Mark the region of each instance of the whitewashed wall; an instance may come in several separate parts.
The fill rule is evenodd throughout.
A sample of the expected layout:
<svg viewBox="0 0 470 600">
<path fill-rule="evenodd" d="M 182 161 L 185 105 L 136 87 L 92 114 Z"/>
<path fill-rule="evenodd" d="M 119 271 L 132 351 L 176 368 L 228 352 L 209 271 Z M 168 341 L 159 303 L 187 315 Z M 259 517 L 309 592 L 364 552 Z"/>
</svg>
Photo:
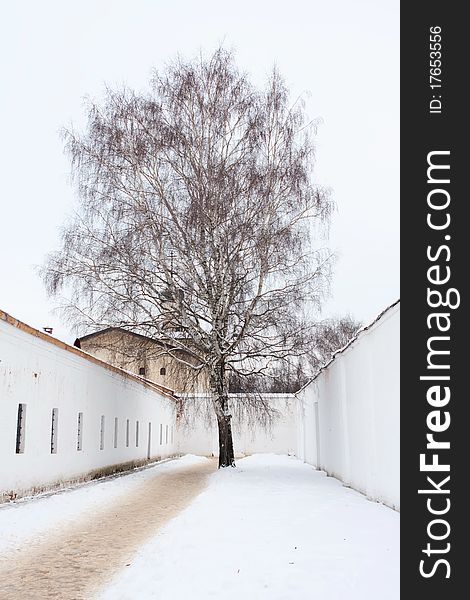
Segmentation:
<svg viewBox="0 0 470 600">
<path fill-rule="evenodd" d="M 365 494 L 372 499 L 380 501 L 394 508 L 399 509 L 399 416 L 400 412 L 399 389 L 400 376 L 399 353 L 400 307 L 399 303 L 388 310 L 369 328 L 358 335 L 357 339 L 342 352 L 337 354 L 332 362 L 299 394 L 300 404 L 298 418 L 298 456 Z"/>
<path fill-rule="evenodd" d="M 217 424 L 201 415 L 193 421 L 176 420 L 175 400 L 139 379 L 15 321 L 0 311 L 0 495 L 19 494 L 89 477 L 97 472 L 106 472 L 127 465 L 183 453 L 218 456 Z M 271 429 L 247 427 L 233 418 L 234 448 L 237 456 L 261 452 L 295 455 L 371 497 L 395 508 L 399 508 L 399 303 L 389 309 L 331 362 L 306 388 L 296 395 L 271 394 L 269 401 L 281 413 Z M 24 453 L 15 453 L 18 403 L 26 404 Z M 51 453 L 51 417 L 53 408 L 58 408 L 57 453 Z M 82 450 L 77 450 L 77 421 L 79 412 L 83 413 Z M 105 417 L 104 449 L 100 449 L 101 415 Z M 114 420 L 118 418 L 117 448 L 114 447 Z M 127 418 L 130 422 L 129 447 L 125 444 Z M 136 447 L 136 421 L 139 421 L 139 445 Z M 152 428 L 149 448 L 149 422 Z"/>
<path fill-rule="evenodd" d="M 277 410 L 279 416 L 273 422 L 271 428 L 266 428 L 259 425 L 249 425 L 245 422 L 240 422 L 235 413 L 232 422 L 232 427 L 235 455 L 239 456 L 257 453 L 295 454 L 297 447 L 296 421 L 297 413 L 295 406 L 297 401 L 293 394 L 264 394 L 264 400 Z M 202 410 L 196 417 L 192 416 L 189 420 L 183 420 L 178 425 L 178 451 L 182 453 L 192 453 L 210 456 L 219 456 L 217 422 L 210 412 L 209 417 Z M 204 395 L 199 395 L 201 406 L 204 402 Z M 232 401 L 236 400 L 236 395 L 231 395 Z"/>
<path fill-rule="evenodd" d="M 173 455 L 176 451 L 175 410 L 174 400 L 133 377 L 113 368 L 104 366 L 84 353 L 60 343 L 0 312 L 0 494 L 20 493 L 82 478 L 97 470 L 109 471 L 115 466 Z M 16 454 L 16 436 L 18 403 L 26 404 L 24 453 Z M 58 408 L 57 453 L 51 454 L 51 417 L 53 408 Z M 83 412 L 82 450 L 77 450 L 78 412 Z M 104 449 L 100 449 L 101 415 L 105 415 Z M 125 447 L 127 418 L 130 422 L 129 446 Z M 115 417 L 118 421 L 117 447 L 114 446 Z M 139 445 L 136 447 L 136 425 L 139 421 Z M 162 425 L 163 438 L 160 444 L 160 425 Z M 149 423 L 151 423 L 151 433 L 149 446 Z"/>
</svg>

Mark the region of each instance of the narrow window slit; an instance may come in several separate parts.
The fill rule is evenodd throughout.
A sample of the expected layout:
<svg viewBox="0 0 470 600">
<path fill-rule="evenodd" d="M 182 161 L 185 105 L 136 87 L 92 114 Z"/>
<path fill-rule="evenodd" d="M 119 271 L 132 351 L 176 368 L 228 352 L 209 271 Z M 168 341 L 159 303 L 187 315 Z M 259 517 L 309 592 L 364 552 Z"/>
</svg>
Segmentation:
<svg viewBox="0 0 470 600">
<path fill-rule="evenodd" d="M 78 414 L 77 433 L 77 451 L 81 451 L 82 449 L 82 441 L 83 421 L 83 412 L 79 412 Z"/>
<path fill-rule="evenodd" d="M 17 419 L 16 442 L 16 453 L 20 454 L 24 453 L 25 443 L 25 433 L 26 411 L 26 404 L 20 403 L 18 406 Z"/>
<path fill-rule="evenodd" d="M 51 441 L 50 450 L 52 454 L 57 454 L 57 446 L 58 424 L 58 408 L 52 408 L 51 427 Z"/>
<path fill-rule="evenodd" d="M 104 444 L 105 440 L 104 435 L 105 437 L 105 416 L 103 415 L 101 416 L 100 425 L 100 450 L 103 450 L 104 448 Z"/>
<path fill-rule="evenodd" d="M 147 455 L 147 459 L 150 459 L 151 455 L 151 443 L 152 425 L 150 421 L 148 424 L 148 442 Z"/>
</svg>

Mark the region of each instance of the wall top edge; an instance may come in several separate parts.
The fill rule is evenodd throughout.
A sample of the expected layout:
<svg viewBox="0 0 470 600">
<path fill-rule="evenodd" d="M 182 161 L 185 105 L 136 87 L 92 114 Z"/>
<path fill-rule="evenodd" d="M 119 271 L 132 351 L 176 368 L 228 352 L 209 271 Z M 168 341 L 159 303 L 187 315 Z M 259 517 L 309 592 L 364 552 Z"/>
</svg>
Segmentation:
<svg viewBox="0 0 470 600">
<path fill-rule="evenodd" d="M 398 299 L 388 306 L 375 317 L 371 322 L 359 329 L 353 337 L 348 341 L 346 345 L 332 353 L 330 360 L 324 364 L 306 384 L 294 394 L 298 394 L 311 384 L 325 370 L 334 362 L 337 356 L 345 352 L 349 348 L 365 333 L 373 328 L 388 315 L 392 313 L 393 309 L 397 308 L 400 304 L 400 299 Z"/>
<path fill-rule="evenodd" d="M 42 332 L 19 320 L 0 309 L 0 320 L 3 321 L 19 330 L 68 352 L 74 354 L 107 370 L 115 373 L 124 378 L 129 379 L 147 388 L 157 392 L 169 398 L 174 399 L 178 398 L 175 391 L 145 379 L 137 375 L 103 361 L 76 347 L 68 344 L 56 338 L 49 334 Z"/>
</svg>

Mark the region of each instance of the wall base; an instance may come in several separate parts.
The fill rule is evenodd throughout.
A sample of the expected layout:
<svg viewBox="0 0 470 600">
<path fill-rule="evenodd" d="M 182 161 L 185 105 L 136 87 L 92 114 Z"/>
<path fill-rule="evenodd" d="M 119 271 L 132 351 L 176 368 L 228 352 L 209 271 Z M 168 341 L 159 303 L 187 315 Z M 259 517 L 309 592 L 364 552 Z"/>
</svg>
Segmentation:
<svg viewBox="0 0 470 600">
<path fill-rule="evenodd" d="M 89 482 L 96 480 L 112 478 L 121 474 L 139 470 L 180 457 L 182 454 L 176 453 L 166 457 L 155 456 L 148 459 L 142 459 L 124 462 L 91 470 L 85 474 L 70 478 L 24 489 L 11 490 L 0 493 L 0 504 L 11 502 L 31 497 L 45 496 Z"/>
</svg>

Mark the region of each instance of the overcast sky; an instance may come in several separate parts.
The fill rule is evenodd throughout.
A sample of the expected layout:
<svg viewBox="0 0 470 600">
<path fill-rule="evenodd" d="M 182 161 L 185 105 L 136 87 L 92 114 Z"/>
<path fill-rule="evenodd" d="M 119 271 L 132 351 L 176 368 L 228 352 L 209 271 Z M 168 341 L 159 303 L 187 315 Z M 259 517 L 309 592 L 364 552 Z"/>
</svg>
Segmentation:
<svg viewBox="0 0 470 600">
<path fill-rule="evenodd" d="M 35 327 L 52 326 L 56 336 L 73 343 L 73 334 L 52 311 L 55 302 L 48 300 L 33 266 L 42 264 L 45 254 L 59 246 L 59 229 L 73 208 L 74 194 L 69 184 L 69 167 L 58 132 L 62 126 L 83 124 L 83 97 L 101 98 L 104 85 L 126 84 L 137 89 L 144 89 L 152 68 L 160 68 L 177 53 L 191 58 L 201 51 L 210 53 L 220 44 L 235 49 L 239 65 L 250 73 L 254 82 L 262 84 L 274 64 L 278 66 L 294 95 L 307 94 L 307 111 L 310 117 L 321 119 L 317 140 L 316 181 L 331 189 L 337 206 L 329 241 L 339 256 L 330 300 L 324 308 L 324 316 L 348 313 L 365 322 L 399 297 L 399 0 L 289 0 L 241 0 L 229 3 L 205 0 L 83 0 L 77 1 L 21 0 L 3 5 L 0 44 L 2 87 L 0 98 L 1 137 L 0 144 L 1 193 L 0 228 L 0 309 Z"/>
</svg>

